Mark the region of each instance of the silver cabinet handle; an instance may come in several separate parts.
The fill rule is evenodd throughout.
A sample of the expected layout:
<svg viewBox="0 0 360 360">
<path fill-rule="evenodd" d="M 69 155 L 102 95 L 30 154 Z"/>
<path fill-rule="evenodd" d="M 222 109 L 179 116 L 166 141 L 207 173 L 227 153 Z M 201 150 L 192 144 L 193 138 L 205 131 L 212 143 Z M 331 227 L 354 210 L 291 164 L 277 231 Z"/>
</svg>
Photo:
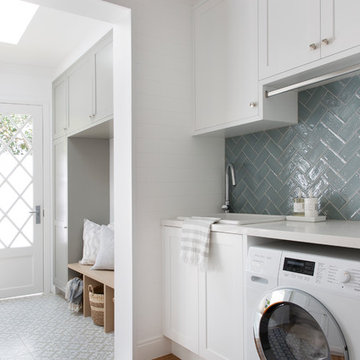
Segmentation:
<svg viewBox="0 0 360 360">
<path fill-rule="evenodd" d="M 67 129 L 67 127 L 64 127 L 63 130 L 66 131 Z"/>
<path fill-rule="evenodd" d="M 311 43 L 309 46 L 310 49 L 312 50 L 316 50 L 317 48 L 317 47 L 316 43 Z"/>
<path fill-rule="evenodd" d="M 64 225 L 64 229 L 67 229 L 69 227 L 65 226 Z"/>
<path fill-rule="evenodd" d="M 253 108 L 257 106 L 257 103 L 255 102 L 250 102 L 249 105 L 252 109 Z"/>
<path fill-rule="evenodd" d="M 329 44 L 329 40 L 325 38 L 325 39 L 322 40 L 322 44 L 324 45 L 328 45 Z"/>
</svg>

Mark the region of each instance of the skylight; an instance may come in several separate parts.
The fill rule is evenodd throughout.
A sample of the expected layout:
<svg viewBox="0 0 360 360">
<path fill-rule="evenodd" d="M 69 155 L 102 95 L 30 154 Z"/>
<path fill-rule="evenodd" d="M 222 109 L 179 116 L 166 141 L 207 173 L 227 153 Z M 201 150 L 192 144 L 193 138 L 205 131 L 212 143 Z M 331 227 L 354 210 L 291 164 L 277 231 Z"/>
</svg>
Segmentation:
<svg viewBox="0 0 360 360">
<path fill-rule="evenodd" d="M 29 24 L 39 7 L 38 5 L 32 4 L 25 1 L 17 0 L 0 0 L 0 42 L 10 44 L 18 44 Z"/>
</svg>

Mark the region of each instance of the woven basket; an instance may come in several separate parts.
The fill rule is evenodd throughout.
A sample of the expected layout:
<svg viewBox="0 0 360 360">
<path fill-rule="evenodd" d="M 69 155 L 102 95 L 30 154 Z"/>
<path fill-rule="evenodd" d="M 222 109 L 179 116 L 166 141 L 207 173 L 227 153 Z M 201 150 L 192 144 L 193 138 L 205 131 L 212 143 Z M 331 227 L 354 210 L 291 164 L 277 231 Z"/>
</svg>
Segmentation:
<svg viewBox="0 0 360 360">
<path fill-rule="evenodd" d="M 103 288 L 102 286 L 98 286 L 94 289 L 91 283 L 88 287 L 90 304 L 91 310 L 91 316 L 95 325 L 104 326 L 104 299 Z"/>
</svg>

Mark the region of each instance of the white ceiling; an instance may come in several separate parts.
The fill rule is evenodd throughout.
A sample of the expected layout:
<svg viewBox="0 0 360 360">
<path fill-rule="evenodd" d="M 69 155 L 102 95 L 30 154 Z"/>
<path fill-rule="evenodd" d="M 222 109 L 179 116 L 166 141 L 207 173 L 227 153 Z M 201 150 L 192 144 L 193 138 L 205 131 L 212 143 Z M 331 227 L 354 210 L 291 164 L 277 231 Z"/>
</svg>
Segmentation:
<svg viewBox="0 0 360 360">
<path fill-rule="evenodd" d="M 25 32 L 18 45 L 11 45 L 0 43 L 0 62 L 5 63 L 38 66 L 52 68 L 56 68 L 70 56 L 85 44 L 92 44 L 111 29 L 111 24 L 87 18 L 44 7 L 40 7 Z"/>
</svg>

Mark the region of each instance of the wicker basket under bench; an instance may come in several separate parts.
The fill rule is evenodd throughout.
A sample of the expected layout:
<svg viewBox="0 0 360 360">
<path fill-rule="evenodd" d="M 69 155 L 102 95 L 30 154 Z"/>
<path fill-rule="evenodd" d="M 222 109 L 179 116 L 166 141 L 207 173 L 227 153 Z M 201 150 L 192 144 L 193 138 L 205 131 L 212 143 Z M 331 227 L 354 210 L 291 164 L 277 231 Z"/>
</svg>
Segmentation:
<svg viewBox="0 0 360 360">
<path fill-rule="evenodd" d="M 104 332 L 112 332 L 114 329 L 114 304 L 113 300 L 114 296 L 114 271 L 98 270 L 90 270 L 91 266 L 75 263 L 73 264 L 69 264 L 68 268 L 82 275 L 83 279 L 83 287 L 84 291 L 83 296 L 83 312 L 84 316 L 91 316 L 91 312 L 90 305 L 88 287 L 91 284 L 93 287 L 103 284 L 104 286 Z"/>
</svg>

